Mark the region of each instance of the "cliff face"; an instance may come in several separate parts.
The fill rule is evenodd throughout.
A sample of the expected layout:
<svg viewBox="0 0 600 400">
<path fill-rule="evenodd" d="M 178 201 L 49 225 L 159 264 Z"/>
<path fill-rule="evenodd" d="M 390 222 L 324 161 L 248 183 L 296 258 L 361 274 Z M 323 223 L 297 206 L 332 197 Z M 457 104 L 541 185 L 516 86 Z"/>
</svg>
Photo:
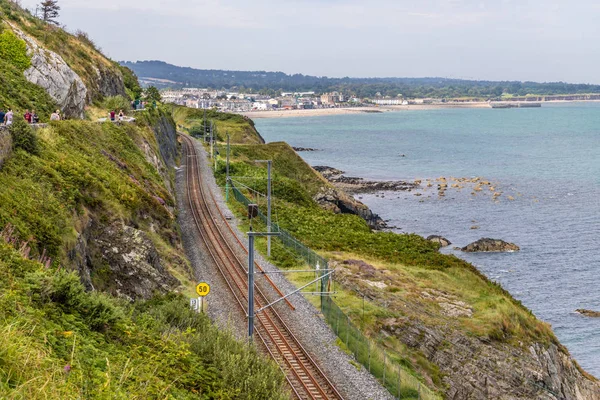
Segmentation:
<svg viewBox="0 0 600 400">
<path fill-rule="evenodd" d="M 429 385 L 436 386 L 442 390 L 446 399 L 455 400 L 469 399 L 478 400 L 498 399 L 504 400 L 525 399 L 552 400 L 600 400 L 600 385 L 597 380 L 582 371 L 564 348 L 553 337 L 542 340 L 529 337 L 519 337 L 510 333 L 510 328 L 502 327 L 494 334 L 476 334 L 467 331 L 461 321 L 467 324 L 482 324 L 476 320 L 478 310 L 463 298 L 450 292 L 431 288 L 425 289 L 418 284 L 414 291 L 404 285 L 404 289 L 411 292 L 410 296 L 400 297 L 389 292 L 386 287 L 399 287 L 407 278 L 400 278 L 386 270 L 381 270 L 363 263 L 367 268 L 354 267 L 352 262 L 332 263 L 336 270 L 336 280 L 344 286 L 359 290 L 369 302 L 386 310 L 390 315 L 377 321 L 373 330 L 392 343 L 401 343 L 405 354 L 416 365 L 429 363 L 430 367 L 420 371 Z M 373 285 L 378 282 L 383 289 Z M 431 372 L 437 369 L 435 378 Z"/>
<path fill-rule="evenodd" d="M 162 179 L 162 184 L 166 190 L 163 194 L 152 193 L 152 207 L 163 210 L 170 216 L 168 221 L 155 220 L 150 212 L 144 212 L 132 219 L 108 219 L 93 212 L 82 215 L 78 223 L 77 243 L 70 249 L 68 256 L 75 269 L 79 272 L 82 282 L 88 290 L 97 290 L 130 300 L 142 298 L 147 299 L 158 293 L 167 293 L 180 287 L 180 282 L 170 274 L 170 268 L 186 269 L 185 261 L 182 256 L 168 259 L 157 250 L 156 236 L 162 236 L 161 242 L 177 251 L 181 246 L 177 230 L 172 221 L 175 213 L 174 204 L 174 190 L 171 172 L 178 157 L 179 149 L 174 125 L 166 115 L 159 113 L 146 118 L 151 135 L 135 135 L 134 139 L 137 151 Z M 120 159 L 120 155 L 102 150 L 102 154 L 129 174 L 129 179 L 143 188 L 145 185 L 140 176 L 134 175 L 132 167 Z"/>
<path fill-rule="evenodd" d="M 87 100 L 87 89 L 82 80 L 67 64 L 62 57 L 55 53 L 40 46 L 36 40 L 22 32 L 20 29 L 11 24 L 14 33 L 26 42 L 27 46 L 28 55 L 31 59 L 31 66 L 24 73 L 27 80 L 37 85 L 42 87 L 59 106 L 65 115 L 71 118 L 82 118 Z"/>
<path fill-rule="evenodd" d="M 117 64 L 103 56 L 86 36 L 74 36 L 61 29 L 46 24 L 14 5 L 7 5 L 2 1 L 1 8 L 10 7 L 11 18 L 1 18 L 7 27 L 26 43 L 28 56 L 31 60 L 31 66 L 23 73 L 27 80 L 43 88 L 56 103 L 68 118 L 83 118 L 85 107 L 95 101 L 101 100 L 106 96 L 127 95 L 122 74 Z"/>
</svg>

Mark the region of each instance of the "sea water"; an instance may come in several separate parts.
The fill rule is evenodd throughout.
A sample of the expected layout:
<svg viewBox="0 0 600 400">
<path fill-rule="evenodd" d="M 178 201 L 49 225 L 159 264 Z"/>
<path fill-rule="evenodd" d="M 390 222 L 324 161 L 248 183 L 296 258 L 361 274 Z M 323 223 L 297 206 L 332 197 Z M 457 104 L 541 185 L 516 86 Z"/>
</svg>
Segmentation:
<svg viewBox="0 0 600 400">
<path fill-rule="evenodd" d="M 523 109 L 448 109 L 403 111 L 372 114 L 365 113 L 320 117 L 255 120 L 257 128 L 267 141 L 286 141 L 292 146 L 315 148 L 319 151 L 299 153 L 309 164 L 331 166 L 345 171 L 346 175 L 381 180 L 422 180 L 423 189 L 418 191 L 359 195 L 362 200 L 399 232 L 412 232 L 422 235 L 440 234 L 454 243 L 442 251 L 454 254 L 472 263 L 491 279 L 500 283 L 541 319 L 551 324 L 559 339 L 587 371 L 600 377 L 600 319 L 588 318 L 574 312 L 577 308 L 600 310 L 600 103 L 563 103 Z M 501 239 L 520 245 L 522 251 L 513 253 L 463 253 L 452 248 L 464 246 L 482 237 Z M 451 178 L 480 178 L 490 181 L 493 191 L 486 186 L 474 192 L 474 185 L 459 184 L 465 188 L 453 188 Z M 438 196 L 439 177 L 448 179 L 448 188 L 443 197 Z"/>
</svg>

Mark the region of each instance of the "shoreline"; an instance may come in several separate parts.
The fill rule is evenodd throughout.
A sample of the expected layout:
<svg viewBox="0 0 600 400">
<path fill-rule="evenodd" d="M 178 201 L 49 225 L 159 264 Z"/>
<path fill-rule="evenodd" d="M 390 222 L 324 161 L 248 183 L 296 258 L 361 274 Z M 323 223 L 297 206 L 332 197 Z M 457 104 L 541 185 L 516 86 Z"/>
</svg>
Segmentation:
<svg viewBox="0 0 600 400">
<path fill-rule="evenodd" d="M 491 108 L 490 102 L 466 102 L 464 103 L 415 104 L 404 105 L 382 106 L 353 107 L 292 110 L 254 111 L 235 113 L 251 119 L 271 119 L 324 116 L 347 115 L 353 114 L 370 113 L 376 114 L 390 112 L 425 110 L 452 109 L 472 109 Z M 586 103 L 599 103 L 600 100 L 552 100 L 550 101 L 541 101 L 538 103 L 547 104 Z M 510 103 L 509 100 L 504 102 Z"/>
</svg>

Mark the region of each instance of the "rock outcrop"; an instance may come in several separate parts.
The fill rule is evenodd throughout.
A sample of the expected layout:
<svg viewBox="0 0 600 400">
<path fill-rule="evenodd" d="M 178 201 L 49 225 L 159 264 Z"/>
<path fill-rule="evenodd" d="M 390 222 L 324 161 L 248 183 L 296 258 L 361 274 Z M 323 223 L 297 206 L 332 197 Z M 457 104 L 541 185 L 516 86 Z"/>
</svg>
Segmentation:
<svg viewBox="0 0 600 400">
<path fill-rule="evenodd" d="M 118 96 L 118 95 L 126 97 L 127 96 L 122 75 L 118 74 L 111 70 L 104 67 L 94 67 L 97 77 L 97 88 L 95 88 L 97 93 L 102 96 Z M 89 100 L 93 100 L 93 98 Z"/>
<path fill-rule="evenodd" d="M 589 317 L 596 318 L 600 318 L 600 312 L 591 310 L 583 309 L 577 309 L 576 312 L 582 315 Z"/>
<path fill-rule="evenodd" d="M 16 35 L 26 42 L 28 54 L 31 59 L 31 65 L 24 73 L 27 80 L 43 88 L 59 105 L 65 116 L 72 118 L 82 118 L 87 101 L 88 91 L 82 80 L 67 64 L 61 56 L 39 45 L 35 39 L 27 35 L 17 28 L 12 25 L 12 29 Z"/>
<path fill-rule="evenodd" d="M 365 193 L 385 191 L 410 191 L 419 187 L 419 182 L 393 181 L 374 181 L 368 180 L 358 177 L 349 177 L 344 175 L 345 172 L 338 169 L 326 166 L 313 166 L 313 169 L 320 173 L 322 176 L 337 187 L 349 193 L 357 194 L 358 193 Z"/>
<path fill-rule="evenodd" d="M 313 198 L 319 205 L 325 209 L 330 210 L 336 213 L 357 215 L 366 221 L 371 229 L 382 229 L 386 227 L 385 222 L 376 214 L 371 211 L 368 206 L 359 201 L 352 198 L 342 191 L 332 187 L 322 187 L 321 189 Z"/>
<path fill-rule="evenodd" d="M 452 244 L 449 240 L 441 236 L 437 235 L 431 235 L 426 238 L 426 239 L 432 242 L 440 244 L 441 247 L 446 247 Z"/>
<path fill-rule="evenodd" d="M 76 246 L 69 255 L 76 265 L 83 283 L 88 290 L 98 290 L 130 300 L 134 300 L 140 298 L 147 299 L 158 293 L 165 293 L 177 287 L 180 283 L 167 272 L 153 243 L 144 232 L 117 221 L 105 226 L 90 220 L 79 236 Z"/>
<path fill-rule="evenodd" d="M 486 238 L 482 238 L 477 241 L 470 244 L 460 249 L 464 252 L 513 252 L 521 250 L 516 244 L 511 243 L 503 241 L 504 240 Z"/>
</svg>

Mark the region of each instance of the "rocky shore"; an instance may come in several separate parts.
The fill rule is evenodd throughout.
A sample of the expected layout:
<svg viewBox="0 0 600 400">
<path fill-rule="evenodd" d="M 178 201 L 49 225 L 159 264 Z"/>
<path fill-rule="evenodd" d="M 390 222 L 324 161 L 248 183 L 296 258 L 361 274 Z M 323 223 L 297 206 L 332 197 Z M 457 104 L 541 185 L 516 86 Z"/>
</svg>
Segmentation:
<svg viewBox="0 0 600 400">
<path fill-rule="evenodd" d="M 419 182 L 393 181 L 378 181 L 368 180 L 358 177 L 349 177 L 344 175 L 345 172 L 335 168 L 327 166 L 313 166 L 314 169 L 335 186 L 350 194 L 367 193 L 383 191 L 411 191 L 420 187 Z"/>
</svg>

